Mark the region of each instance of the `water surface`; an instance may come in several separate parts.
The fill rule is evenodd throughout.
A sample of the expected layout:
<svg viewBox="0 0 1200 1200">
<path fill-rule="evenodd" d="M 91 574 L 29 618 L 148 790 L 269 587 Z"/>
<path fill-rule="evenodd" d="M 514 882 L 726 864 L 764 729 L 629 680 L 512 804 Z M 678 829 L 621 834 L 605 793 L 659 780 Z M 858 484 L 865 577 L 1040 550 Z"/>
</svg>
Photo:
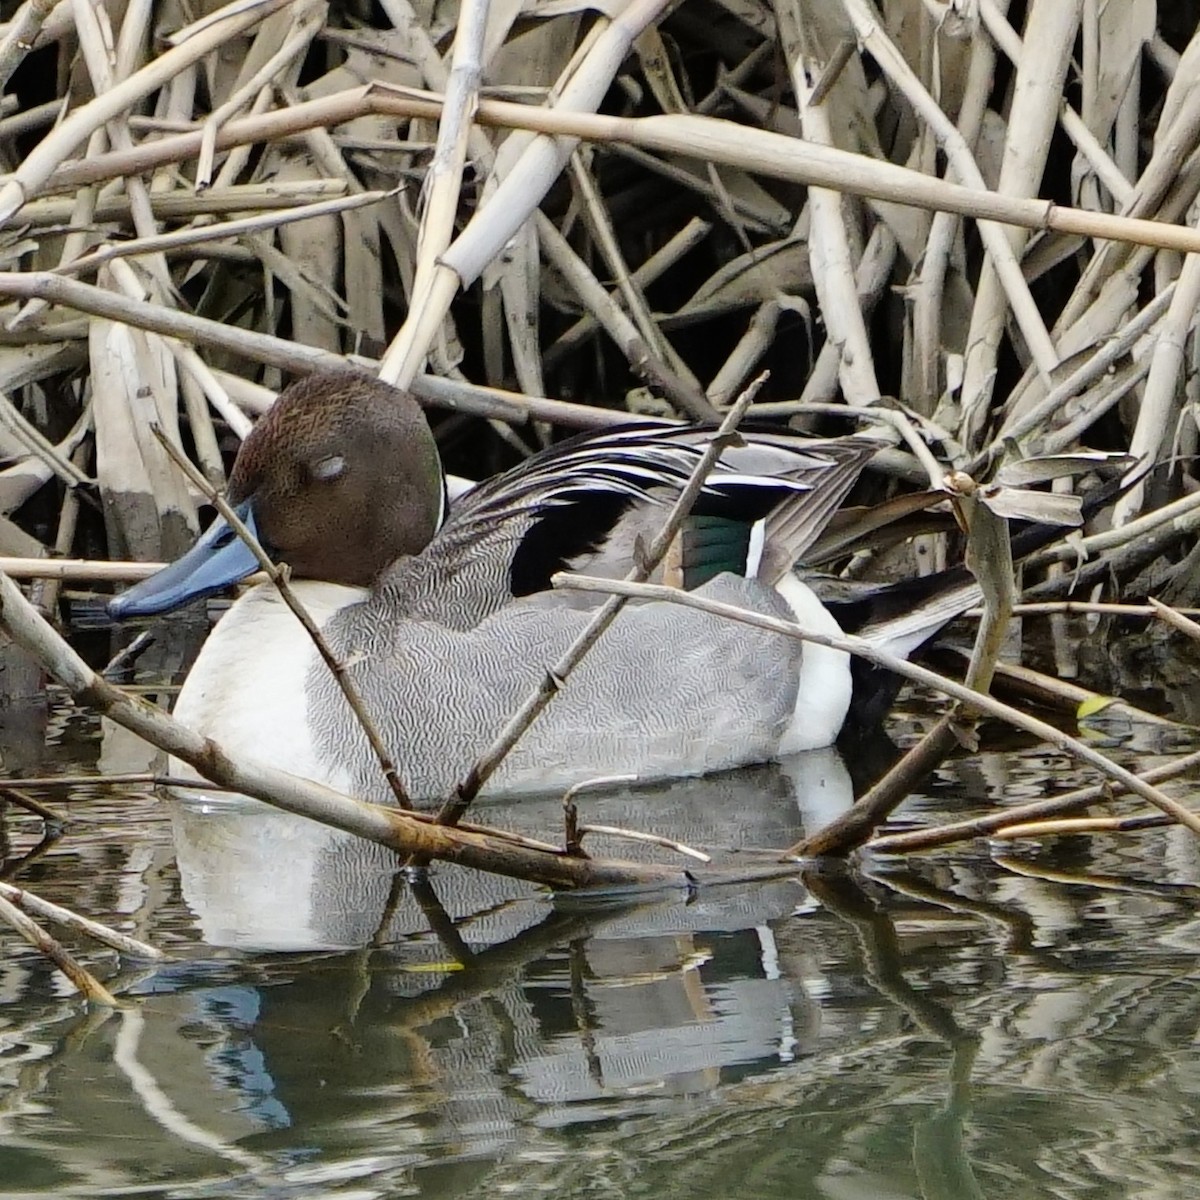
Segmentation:
<svg viewBox="0 0 1200 1200">
<path fill-rule="evenodd" d="M 751 1196 L 768 1198 L 1187 1197 L 1196 1194 L 1200 1131 L 1198 844 L 1178 828 L 1108 839 L 966 846 L 918 858 L 607 906 L 560 905 L 530 886 L 438 867 L 424 884 L 398 875 L 392 855 L 272 812 L 213 813 L 175 808 L 137 790 L 95 787 L 52 798 L 75 822 L 64 838 L 43 847 L 41 822 L 13 809 L 2 817 L 4 877 L 159 945 L 172 959 L 151 967 L 65 939 L 129 1003 L 115 1014 L 87 1013 L 61 976 L 6 929 L 0 939 L 0 1198 L 32 1197 Z M 674 833 L 697 845 L 783 846 L 846 802 L 850 776 L 837 760 L 817 755 L 787 766 L 584 799 L 585 819 Z M 904 822 L 939 820 L 1072 787 L 1077 776 L 1059 755 L 1040 748 L 986 753 L 948 765 L 902 812 Z M 35 712 L 8 769 L 57 771 L 134 766 L 139 750 L 58 702 L 42 724 Z M 558 805 L 481 809 L 476 818 L 558 830 Z M 1135 731 L 1112 749 L 1123 761 L 1149 767 L 1168 749 L 1151 731 Z M 918 714 L 899 723 L 901 736 L 929 722 Z M 623 842 L 624 857 L 651 852 Z"/>
</svg>

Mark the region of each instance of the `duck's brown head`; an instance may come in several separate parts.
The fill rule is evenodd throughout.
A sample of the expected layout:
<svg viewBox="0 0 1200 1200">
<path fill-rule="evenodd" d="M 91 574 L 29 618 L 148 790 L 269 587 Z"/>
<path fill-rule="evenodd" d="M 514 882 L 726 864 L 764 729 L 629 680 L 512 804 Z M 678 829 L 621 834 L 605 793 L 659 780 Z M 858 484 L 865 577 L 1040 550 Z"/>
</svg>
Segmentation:
<svg viewBox="0 0 1200 1200">
<path fill-rule="evenodd" d="M 434 440 L 420 408 L 410 396 L 371 377 L 346 371 L 323 371 L 290 385 L 248 436 L 239 452 L 229 482 L 228 501 L 275 561 L 288 563 L 293 576 L 366 587 L 399 556 L 421 552 L 436 532 L 445 508 L 445 485 Z M 220 517 L 188 553 L 156 575 L 115 598 L 108 611 L 118 618 L 164 612 L 224 587 L 253 572 L 258 563 Z"/>
</svg>

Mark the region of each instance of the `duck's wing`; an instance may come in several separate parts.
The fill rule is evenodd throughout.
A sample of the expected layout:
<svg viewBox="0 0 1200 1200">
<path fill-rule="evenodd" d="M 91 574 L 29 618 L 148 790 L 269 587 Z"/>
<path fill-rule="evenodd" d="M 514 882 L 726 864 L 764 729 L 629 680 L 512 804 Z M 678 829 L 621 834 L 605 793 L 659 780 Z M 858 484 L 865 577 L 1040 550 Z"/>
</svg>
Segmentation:
<svg viewBox="0 0 1200 1200">
<path fill-rule="evenodd" d="M 647 542 L 662 524 L 664 509 L 683 490 L 713 435 L 711 430 L 643 424 L 571 439 L 533 457 L 506 474 L 484 482 L 459 501 L 430 549 L 440 560 L 505 562 L 507 594 L 524 597 L 548 589 L 554 572 L 569 567 L 607 575 L 624 574 L 632 564 L 638 541 Z M 748 431 L 724 453 L 708 477 L 680 540 L 681 583 L 690 588 L 724 570 L 754 575 L 766 544 L 775 578 L 789 567 L 824 526 L 880 443 L 868 438 L 807 439 L 773 432 Z M 754 527 L 766 520 L 766 540 Z"/>
</svg>

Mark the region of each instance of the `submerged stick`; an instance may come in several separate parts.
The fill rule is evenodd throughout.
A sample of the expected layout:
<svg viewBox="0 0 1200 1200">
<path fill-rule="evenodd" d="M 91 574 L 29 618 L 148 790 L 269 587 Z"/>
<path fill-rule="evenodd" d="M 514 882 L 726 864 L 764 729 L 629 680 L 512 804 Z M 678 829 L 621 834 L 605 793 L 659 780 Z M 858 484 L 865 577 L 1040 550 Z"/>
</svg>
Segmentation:
<svg viewBox="0 0 1200 1200">
<path fill-rule="evenodd" d="M 867 843 L 864 850 L 880 854 L 901 854 L 932 849 L 976 838 L 989 836 L 997 830 L 1011 824 L 1070 815 L 1101 801 L 1106 801 L 1124 790 L 1107 782 L 1092 785 L 1045 800 L 1037 801 L 979 817 L 928 828 L 881 836 Z M 1142 773 L 1139 778 L 1150 784 L 1160 783 L 1200 768 L 1200 751 Z"/>
<path fill-rule="evenodd" d="M 688 889 L 691 877 L 678 870 L 611 860 L 581 860 L 515 843 L 498 834 L 446 827 L 394 808 L 363 802 L 341 794 L 331 788 L 254 761 L 231 759 L 216 742 L 192 731 L 154 705 L 111 684 L 95 673 L 32 607 L 12 580 L 0 573 L 0 626 L 20 645 L 37 658 L 78 703 L 97 710 L 161 750 L 191 765 L 203 778 L 276 807 L 384 845 L 404 855 L 421 855 L 552 887 L 629 886 Z"/>
<path fill-rule="evenodd" d="M 165 954 L 153 946 L 52 902 L 46 900 L 24 889 L 0 881 L 0 897 L 45 919 L 54 921 L 88 935 L 113 949 L 130 956 L 155 961 L 165 959 Z"/>
<path fill-rule="evenodd" d="M 54 938 L 19 908 L 0 894 L 0 918 L 57 966 L 82 994 L 88 1002 L 111 1008 L 118 1007 L 115 997 Z"/>
<path fill-rule="evenodd" d="M 1172 826 L 1175 822 L 1163 814 L 1148 814 L 1128 817 L 1099 817 L 1069 818 L 1029 822 L 1004 826 L 992 832 L 990 836 L 996 840 L 1040 839 L 1046 837 L 1088 835 L 1099 833 L 1130 832 Z"/>
</svg>

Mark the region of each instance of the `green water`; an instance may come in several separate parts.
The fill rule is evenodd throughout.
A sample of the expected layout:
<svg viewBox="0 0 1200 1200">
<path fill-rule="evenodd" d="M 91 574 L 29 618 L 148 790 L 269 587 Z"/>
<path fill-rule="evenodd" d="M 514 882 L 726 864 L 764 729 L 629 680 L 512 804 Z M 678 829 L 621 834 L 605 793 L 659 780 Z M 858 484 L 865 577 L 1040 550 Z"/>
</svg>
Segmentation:
<svg viewBox="0 0 1200 1200">
<path fill-rule="evenodd" d="M 1200 1186 L 1200 991 L 1197 976 L 1200 857 L 1195 839 L 1179 829 L 1042 847 L 973 845 L 854 873 L 807 876 L 618 908 L 559 908 L 533 889 L 438 869 L 424 888 L 397 878 L 389 856 L 271 814 L 177 811 L 143 793 L 96 788 L 56 798 L 76 824 L 40 854 L 41 822 L 11 809 L 3 818 L 4 877 L 155 943 L 172 957 L 152 967 L 65 939 L 128 1003 L 116 1014 L 87 1013 L 59 974 L 6 929 L 0 932 L 0 1197 L 333 1197 L 452 1196 L 868 1198 L 1193 1197 Z M 839 767 L 821 761 L 786 773 L 772 769 L 589 801 L 589 819 L 664 828 L 705 844 L 779 845 L 841 802 Z M 925 821 L 1020 801 L 1076 782 L 1065 761 L 1043 749 L 985 754 L 948 766 L 902 816 Z M 101 750 L 93 719 L 59 708 L 41 731 L 45 770 L 93 767 Z M 1161 747 L 1138 736 L 1112 750 L 1125 762 L 1152 766 Z M 132 766 L 131 747 L 109 736 L 102 750 L 109 771 Z M 522 812 L 531 823 L 557 821 L 554 805 Z"/>
</svg>

